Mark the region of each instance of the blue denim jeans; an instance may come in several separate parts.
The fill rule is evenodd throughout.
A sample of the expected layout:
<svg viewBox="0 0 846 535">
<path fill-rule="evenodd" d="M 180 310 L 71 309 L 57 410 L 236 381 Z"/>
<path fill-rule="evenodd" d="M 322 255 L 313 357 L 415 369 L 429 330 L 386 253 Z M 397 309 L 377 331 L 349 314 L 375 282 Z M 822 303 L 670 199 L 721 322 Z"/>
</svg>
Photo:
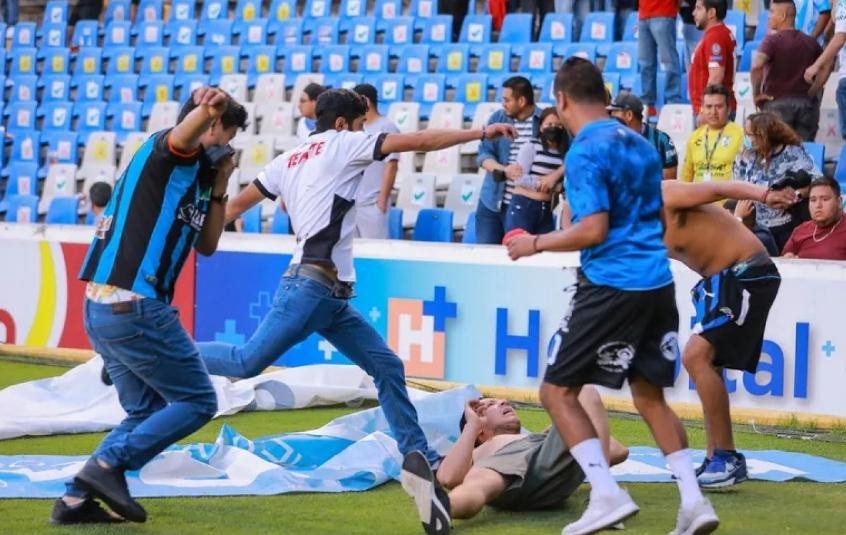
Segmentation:
<svg viewBox="0 0 846 535">
<path fill-rule="evenodd" d="M 217 399 L 208 374 L 195 345 L 180 323 L 178 312 L 174 307 L 156 299 L 145 299 L 129 303 L 126 311 L 115 312 L 112 305 L 84 301 L 84 325 L 93 347 L 102 356 L 106 368 L 116 388 L 121 405 L 127 414 L 126 418 L 105 437 L 92 455 L 115 467 L 137 470 L 170 445 L 200 428 L 214 416 L 217 410 Z M 85 496 L 71 483 L 68 487 L 68 495 Z"/>
<path fill-rule="evenodd" d="M 846 141 L 846 78 L 844 78 L 839 80 L 836 92 L 836 100 L 838 108 L 840 120 L 841 137 Z"/>
<path fill-rule="evenodd" d="M 658 61 L 667 72 L 665 98 L 667 104 L 681 103 L 681 70 L 676 45 L 676 19 L 667 17 L 656 17 L 648 19 L 639 20 L 638 35 L 638 52 L 642 86 L 642 100 L 645 106 L 654 106 L 657 98 L 657 77 Z"/>
<path fill-rule="evenodd" d="M 4 7 L 3 8 L 3 22 L 9 26 L 13 25 L 17 23 L 19 19 L 19 0 L 3 0 Z"/>
<path fill-rule="evenodd" d="M 508 205 L 503 204 L 503 209 L 498 212 L 489 209 L 481 202 L 479 202 L 475 213 L 476 227 L 476 243 L 481 244 L 501 244 L 504 234 L 505 211 Z"/>
<path fill-rule="evenodd" d="M 272 302 L 272 307 L 248 342 L 242 346 L 216 342 L 196 344 L 211 374 L 235 377 L 251 377 L 259 374 L 293 346 L 317 331 L 343 354 L 374 378 L 382 410 L 403 454 L 416 450 L 424 452 L 431 463 L 440 457 L 434 450 L 429 450 L 426 438 L 418 423 L 416 411 L 407 394 L 403 364 L 374 329 L 347 300 L 334 297 L 330 288 L 310 278 L 297 274 L 283 277 Z"/>
<path fill-rule="evenodd" d="M 506 213 L 505 224 L 505 232 L 520 228 L 531 234 L 542 234 L 550 232 L 554 230 L 554 225 L 551 206 L 551 203 L 547 201 L 540 201 L 529 198 L 522 195 L 514 195 Z"/>
</svg>

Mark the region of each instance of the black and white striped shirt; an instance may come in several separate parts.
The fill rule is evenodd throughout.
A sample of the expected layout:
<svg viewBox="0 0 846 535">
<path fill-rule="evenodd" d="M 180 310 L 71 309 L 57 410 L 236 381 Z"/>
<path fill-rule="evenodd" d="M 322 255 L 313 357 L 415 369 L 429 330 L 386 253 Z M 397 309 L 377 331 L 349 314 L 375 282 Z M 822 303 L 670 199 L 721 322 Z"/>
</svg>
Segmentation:
<svg viewBox="0 0 846 535">
<path fill-rule="evenodd" d="M 539 139 L 533 139 L 522 147 L 518 155 L 516 163 L 525 169 L 530 171 L 521 178 L 516 181 L 515 185 L 528 189 L 537 190 L 540 178 L 553 172 L 563 165 L 563 159 L 564 155 L 552 147 L 545 149 Z"/>
<path fill-rule="evenodd" d="M 511 143 L 509 158 L 509 164 L 517 163 L 517 157 L 521 147 L 525 144 L 531 141 L 534 133 L 534 116 L 530 115 L 526 120 L 515 120 L 514 125 L 517 132 L 517 136 Z M 504 204 L 509 204 L 515 187 L 515 181 L 512 179 L 507 179 L 503 200 Z"/>
</svg>

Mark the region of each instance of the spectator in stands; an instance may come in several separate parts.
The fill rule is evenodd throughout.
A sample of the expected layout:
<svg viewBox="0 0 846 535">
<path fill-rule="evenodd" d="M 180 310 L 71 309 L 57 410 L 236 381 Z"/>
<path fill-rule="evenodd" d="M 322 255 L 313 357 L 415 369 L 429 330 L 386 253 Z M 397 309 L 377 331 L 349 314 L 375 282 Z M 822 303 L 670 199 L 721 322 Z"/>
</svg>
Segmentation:
<svg viewBox="0 0 846 535">
<path fill-rule="evenodd" d="M 554 0 L 555 10 L 558 13 L 573 13 L 573 41 L 577 41 L 580 35 L 581 27 L 585 19 L 591 10 L 592 0 Z"/>
<path fill-rule="evenodd" d="M 733 81 L 735 66 L 735 40 L 730 30 L 723 22 L 727 13 L 727 0 L 697 0 L 694 10 L 694 18 L 697 28 L 704 31 L 703 37 L 693 53 L 688 82 L 690 100 L 699 125 L 705 120 L 699 116 L 702 110 L 705 91 L 708 86 L 723 85 L 728 91 L 728 107 L 730 116 L 734 116 L 736 105 L 733 89 Z"/>
<path fill-rule="evenodd" d="M 827 177 L 821 177 L 814 180 L 810 185 L 809 198 L 809 204 L 811 220 L 801 224 L 794 229 L 783 250 L 784 256 L 812 259 L 835 260 L 846 260 L 846 225 L 841 225 L 843 217 L 843 207 L 840 186 L 837 181 Z"/>
<path fill-rule="evenodd" d="M 769 186 L 786 176 L 799 172 L 804 172 L 814 177 L 820 176 L 812 159 L 802 146 L 798 135 L 776 115 L 770 112 L 762 112 L 749 115 L 745 122 L 745 149 L 734 164 L 734 177 L 738 180 L 742 180 L 765 186 Z M 773 234 L 778 250 L 782 250 L 795 227 L 809 218 L 805 211 L 805 205 L 800 203 L 788 210 L 780 210 L 770 207 L 763 203 L 756 202 L 756 221 L 760 225 L 768 228 Z M 800 190 L 800 195 L 806 195 L 807 191 Z"/>
<path fill-rule="evenodd" d="M 704 92 L 700 114 L 703 124 L 691 136 L 688 143 L 681 179 L 690 182 L 698 182 L 715 180 L 719 181 L 732 179 L 732 165 L 743 144 L 744 134 L 743 129 L 737 124 L 728 120 L 730 93 L 723 85 L 709 85 Z"/>
<path fill-rule="evenodd" d="M 326 88 L 316 83 L 310 83 L 305 87 L 300 95 L 298 106 L 301 116 L 297 126 L 296 136 L 302 141 L 306 139 L 314 129 L 316 124 L 316 117 L 315 112 L 316 102 L 319 95 L 325 91 Z"/>
<path fill-rule="evenodd" d="M 3 12 L 3 21 L 6 25 L 10 27 L 14 25 L 18 22 L 19 16 L 19 0 L 3 0 L 4 7 Z"/>
<path fill-rule="evenodd" d="M 828 76 L 828 72 L 822 73 L 810 84 L 804 80 L 804 72 L 822 54 L 822 49 L 815 39 L 795 29 L 796 8 L 792 0 L 772 0 L 768 27 L 771 33 L 765 37 L 754 56 L 751 69 L 751 81 L 753 97 L 758 109 L 770 111 L 780 116 L 804 141 L 814 141 L 819 127 L 821 90 Z"/>
<path fill-rule="evenodd" d="M 690 61 L 691 56 L 696 49 L 698 43 L 702 37 L 703 33 L 697 26 L 694 19 L 693 12 L 695 5 L 695 0 L 681 0 L 679 8 L 679 15 L 683 23 L 683 35 L 685 43 L 685 63 L 684 67 L 689 69 Z"/>
<path fill-rule="evenodd" d="M 638 97 L 628 92 L 620 92 L 616 100 L 607 108 L 611 115 L 623 121 L 627 126 L 640 133 L 655 147 L 659 154 L 662 162 L 664 180 L 677 179 L 678 156 L 676 149 L 669 135 L 648 124 L 643 119 L 644 105 Z"/>
<path fill-rule="evenodd" d="M 481 142 L 477 158 L 478 164 L 487 171 L 480 193 L 480 197 L 476 212 L 477 244 L 500 244 L 504 234 L 505 215 L 512 197 L 516 180 L 524 175 L 524 171 L 516 162 L 520 147 L 539 135 L 540 113 L 534 102 L 534 91 L 530 81 L 523 76 L 515 76 L 506 80 L 503 85 L 503 108 L 492 115 L 487 124 L 507 123 L 513 124 L 517 131 L 517 137 L 512 140 L 506 137 L 501 137 L 494 140 L 486 139 Z"/>
<path fill-rule="evenodd" d="M 468 10 L 469 4 L 468 0 L 440 0 L 439 5 L 439 12 L 442 13 L 452 15 L 452 42 L 459 42 L 461 29 Z"/>
<path fill-rule="evenodd" d="M 800 31 L 805 33 L 818 40 L 822 35 L 831 18 L 831 13 L 832 5 L 830 0 L 796 0 L 796 11 L 797 15 L 796 28 Z"/>
<path fill-rule="evenodd" d="M 532 234 L 543 234 L 554 230 L 554 223 L 552 214 L 554 197 L 560 192 L 563 175 L 563 160 L 570 143 L 570 137 L 559 118 L 556 109 L 553 105 L 543 110 L 540 117 L 540 135 L 522 146 L 517 156 L 517 163 L 525 173 L 517 180 L 505 219 L 505 232 L 520 228 Z"/>
<path fill-rule="evenodd" d="M 758 225 L 756 221 L 756 214 L 754 201 L 746 200 L 737 201 L 735 200 L 729 200 L 724 203 L 724 208 L 728 210 L 748 228 L 752 231 L 765 247 L 768 253 L 771 257 L 780 256 L 780 251 L 777 247 L 772 234 L 768 228 Z"/>
<path fill-rule="evenodd" d="M 103 0 L 78 0 L 75 4 L 71 12 L 68 23 L 69 25 L 68 34 L 69 38 L 73 32 L 73 28 L 79 20 L 98 20 L 103 8 Z"/>
<path fill-rule="evenodd" d="M 840 111 L 841 119 L 841 136 L 846 140 L 846 84 L 843 80 L 846 75 L 846 51 L 842 50 L 846 40 L 846 2 L 837 2 L 836 7 L 834 30 L 834 34 L 823 52 L 811 66 L 806 69 L 804 74 L 806 82 L 811 83 L 816 82 L 817 78 L 825 76 L 825 72 L 835 60 L 836 56 L 840 53 L 840 73 L 841 79 L 838 86 L 837 97 L 838 107 Z"/>
<path fill-rule="evenodd" d="M 385 160 L 372 162 L 365 170 L 357 192 L 355 201 L 356 217 L 356 236 L 364 238 L 388 239 L 388 213 L 391 207 L 390 197 L 396 177 L 398 166 L 398 154 L 390 154 Z M 378 113 L 378 96 L 376 87 L 369 84 L 359 84 L 354 88 L 354 92 L 364 97 L 368 105 L 368 109 L 365 115 L 364 131 L 369 134 L 388 133 L 399 133 L 397 126 L 389 119 Z"/>
<path fill-rule="evenodd" d="M 639 7 L 638 36 L 638 60 L 640 65 L 642 89 L 642 100 L 649 108 L 648 113 L 651 117 L 657 115 L 655 108 L 657 93 L 657 74 L 659 61 L 667 73 L 665 93 L 665 101 L 671 104 L 681 102 L 681 68 L 676 45 L 676 20 L 678 13 L 678 0 L 640 0 Z"/>
<path fill-rule="evenodd" d="M 531 14 L 533 17 L 532 30 L 533 40 L 538 41 L 540 30 L 543 20 L 547 13 L 554 12 L 554 0 L 520 0 L 520 8 L 521 12 Z"/>
<path fill-rule="evenodd" d="M 99 181 L 92 184 L 89 191 L 90 211 L 93 215 L 93 223 L 96 225 L 99 221 L 105 208 L 111 199 L 112 191 L 112 186 L 106 182 Z"/>
</svg>

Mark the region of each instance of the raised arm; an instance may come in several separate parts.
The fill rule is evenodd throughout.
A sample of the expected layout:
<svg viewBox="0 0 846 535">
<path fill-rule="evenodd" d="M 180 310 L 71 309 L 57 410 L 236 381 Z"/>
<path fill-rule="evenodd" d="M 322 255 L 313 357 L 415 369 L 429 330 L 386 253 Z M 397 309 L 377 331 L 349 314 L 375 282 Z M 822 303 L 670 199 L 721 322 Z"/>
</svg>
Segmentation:
<svg viewBox="0 0 846 535">
<path fill-rule="evenodd" d="M 426 152 L 435 151 L 475 140 L 495 139 L 502 136 L 507 136 L 513 139 L 516 135 L 516 131 L 512 124 L 493 124 L 479 129 L 464 130 L 458 129 L 427 129 L 412 133 L 388 134 L 382 143 L 381 150 L 382 154 L 415 151 Z"/>
<path fill-rule="evenodd" d="M 168 141 L 171 149 L 181 153 L 192 153 L 199 148 L 201 136 L 206 132 L 213 121 L 219 118 L 225 109 L 228 95 L 219 89 L 208 87 L 203 87 L 194 91 L 191 96 L 196 106 L 191 112 L 168 133 Z"/>
<path fill-rule="evenodd" d="M 473 454 L 476 442 L 484 426 L 484 420 L 476 413 L 475 409 L 478 404 L 478 400 L 467 401 L 464 412 L 466 420 L 466 424 L 455 444 L 443 460 L 437 472 L 437 479 L 446 489 L 451 489 L 461 484 L 472 466 L 473 462 Z"/>
<path fill-rule="evenodd" d="M 791 190 L 787 189 L 779 191 L 770 190 L 765 187 L 742 181 L 705 182 L 699 183 L 687 183 L 675 181 L 664 181 L 662 185 L 662 193 L 665 206 L 670 209 L 678 210 L 692 208 L 725 199 L 746 200 L 755 200 L 772 206 L 781 207 L 789 206 L 795 200 L 795 193 Z"/>
</svg>

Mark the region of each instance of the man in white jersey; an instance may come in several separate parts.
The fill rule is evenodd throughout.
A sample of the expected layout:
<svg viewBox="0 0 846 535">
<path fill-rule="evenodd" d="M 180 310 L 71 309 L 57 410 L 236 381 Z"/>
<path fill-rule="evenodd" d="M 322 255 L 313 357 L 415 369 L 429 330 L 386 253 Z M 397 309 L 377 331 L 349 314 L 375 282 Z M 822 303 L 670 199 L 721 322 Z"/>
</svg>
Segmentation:
<svg viewBox="0 0 846 535">
<path fill-rule="evenodd" d="M 410 151 L 433 151 L 475 140 L 516 135 L 512 125 L 497 124 L 474 130 L 430 129 L 408 134 L 370 134 L 360 131 L 367 107 L 363 98 L 350 90 L 334 89 L 319 95 L 316 108 L 317 128 L 307 141 L 277 157 L 260 172 L 255 180 L 227 205 L 226 221 L 233 220 L 266 197 L 284 201 L 297 241 L 293 257 L 274 297 L 271 309 L 248 342 L 241 346 L 214 342 L 197 344 L 210 374 L 244 378 L 257 375 L 289 349 L 317 331 L 346 356 L 374 378 L 382 410 L 403 455 L 421 450 L 436 471 L 440 461 L 439 454 L 429 448 L 406 390 L 403 364 L 374 329 L 349 302 L 355 277 L 352 250 L 355 227 L 355 197 L 364 170 L 374 161 L 383 160 L 386 154 Z M 432 518 L 421 519 L 425 522 L 449 522 L 449 505 L 432 492 Z"/>
<path fill-rule="evenodd" d="M 382 161 L 375 161 L 366 168 L 356 196 L 356 238 L 388 239 L 388 213 L 390 209 L 390 197 L 395 181 L 398 168 L 398 154 L 391 154 Z M 363 128 L 367 134 L 390 133 L 399 133 L 398 129 L 392 121 L 378 113 L 378 96 L 376 88 L 370 84 L 359 84 L 352 90 L 367 100 L 368 107 Z"/>
<path fill-rule="evenodd" d="M 846 43 L 846 0 L 836 0 L 835 9 L 835 16 L 834 35 L 822 53 L 811 66 L 806 69 L 805 74 L 805 80 L 809 83 L 814 83 L 817 76 L 826 76 L 830 71 L 828 68 Z"/>
</svg>

